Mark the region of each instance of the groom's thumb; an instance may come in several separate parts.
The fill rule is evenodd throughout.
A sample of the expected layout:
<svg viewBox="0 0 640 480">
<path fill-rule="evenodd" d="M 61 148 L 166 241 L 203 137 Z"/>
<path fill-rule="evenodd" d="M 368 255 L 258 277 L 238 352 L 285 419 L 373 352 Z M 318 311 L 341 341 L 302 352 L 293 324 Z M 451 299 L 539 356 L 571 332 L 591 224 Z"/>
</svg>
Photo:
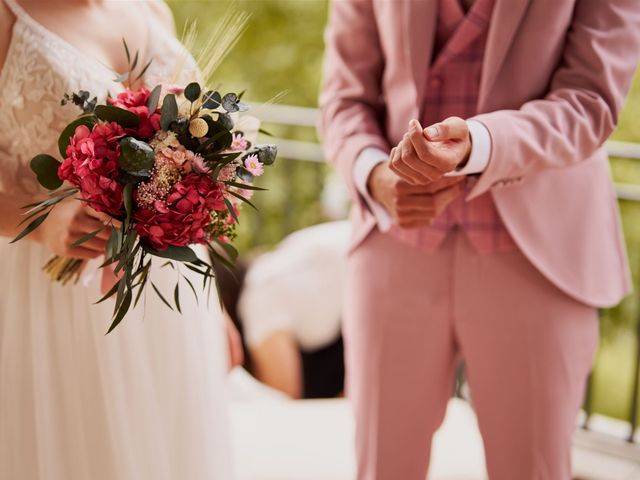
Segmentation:
<svg viewBox="0 0 640 480">
<path fill-rule="evenodd" d="M 462 139 L 468 137 L 468 127 L 466 121 L 459 117 L 450 117 L 439 123 L 434 124 L 424 129 L 424 136 L 431 141 L 442 141 L 454 139 Z"/>
</svg>

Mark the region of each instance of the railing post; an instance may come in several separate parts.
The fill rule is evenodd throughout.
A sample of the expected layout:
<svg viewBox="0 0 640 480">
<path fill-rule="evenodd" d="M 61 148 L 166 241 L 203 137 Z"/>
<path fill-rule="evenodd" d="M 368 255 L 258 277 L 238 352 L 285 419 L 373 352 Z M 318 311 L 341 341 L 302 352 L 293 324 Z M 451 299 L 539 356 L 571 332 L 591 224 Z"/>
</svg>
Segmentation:
<svg viewBox="0 0 640 480">
<path fill-rule="evenodd" d="M 636 357 L 632 395 L 630 418 L 630 433 L 627 442 L 634 443 L 635 432 L 638 425 L 638 412 L 640 397 L 639 399 L 640 391 L 640 307 L 638 313 L 636 329 Z"/>
</svg>

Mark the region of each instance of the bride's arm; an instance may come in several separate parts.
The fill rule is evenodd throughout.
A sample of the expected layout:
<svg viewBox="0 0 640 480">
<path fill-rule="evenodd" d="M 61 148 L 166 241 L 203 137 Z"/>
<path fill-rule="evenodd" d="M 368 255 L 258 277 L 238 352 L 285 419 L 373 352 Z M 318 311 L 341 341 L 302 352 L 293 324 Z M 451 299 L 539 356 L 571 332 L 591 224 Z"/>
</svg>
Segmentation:
<svg viewBox="0 0 640 480">
<path fill-rule="evenodd" d="M 156 15 L 156 18 L 171 34 L 176 35 L 176 30 L 174 18 L 172 13 L 170 9 L 167 4 L 163 1 L 157 0 L 150 0 L 148 2 L 150 10 Z"/>
</svg>

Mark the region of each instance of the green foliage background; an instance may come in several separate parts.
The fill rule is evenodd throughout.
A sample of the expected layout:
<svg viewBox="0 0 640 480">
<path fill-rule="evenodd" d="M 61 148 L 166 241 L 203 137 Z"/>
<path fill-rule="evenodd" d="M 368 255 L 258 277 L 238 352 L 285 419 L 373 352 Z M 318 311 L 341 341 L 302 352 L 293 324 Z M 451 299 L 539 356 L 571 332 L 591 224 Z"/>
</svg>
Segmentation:
<svg viewBox="0 0 640 480">
<path fill-rule="evenodd" d="M 246 99 L 257 102 L 266 102 L 285 91 L 282 104 L 313 107 L 317 104 L 323 48 L 323 32 L 327 18 L 327 0 L 225 0 L 197 1 L 169 0 L 179 32 L 188 20 L 198 21 L 199 41 L 203 42 L 211 32 L 219 18 L 231 7 L 252 14 L 249 27 L 230 56 L 218 70 L 214 83 L 222 82 L 224 90 L 237 91 L 247 89 Z M 288 232 L 324 220 L 318 200 L 324 177 L 329 170 L 326 166 L 301 162 L 294 159 L 279 159 L 280 167 L 268 172 L 262 184 L 271 190 L 256 198 L 260 207 L 259 213 L 244 210 L 238 246 L 244 254 L 276 243 Z M 603 313 L 602 329 L 604 335 L 594 376 L 594 407 L 597 412 L 628 419 L 631 402 L 632 379 L 636 360 L 635 331 L 639 306 L 638 295 L 631 295 L 618 308 Z M 621 207 L 630 260 L 636 285 L 640 280 L 640 204 L 622 202 Z M 640 142 L 640 77 L 638 75 L 614 137 L 618 140 Z M 619 182 L 640 184 L 640 161 L 612 159 L 613 178 Z M 303 128 L 282 128 L 274 131 L 279 137 L 315 140 L 315 131 Z"/>
</svg>

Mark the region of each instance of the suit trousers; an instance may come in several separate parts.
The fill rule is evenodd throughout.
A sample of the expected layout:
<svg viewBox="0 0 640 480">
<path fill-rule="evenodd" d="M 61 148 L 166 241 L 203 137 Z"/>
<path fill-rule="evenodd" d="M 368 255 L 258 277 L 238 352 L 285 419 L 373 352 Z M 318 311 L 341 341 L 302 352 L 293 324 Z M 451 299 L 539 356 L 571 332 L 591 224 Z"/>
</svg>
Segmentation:
<svg viewBox="0 0 640 480">
<path fill-rule="evenodd" d="M 415 249 L 376 229 L 350 254 L 344 322 L 345 355 L 347 370 L 347 392 L 355 412 L 358 480 L 424 480 L 427 474 L 432 436 L 441 423 L 454 386 L 455 369 L 463 361 L 486 452 L 487 469 L 491 480 L 569 480 L 571 476 L 571 442 L 586 383 L 598 341 L 597 310 L 572 299 L 553 285 L 518 251 L 484 254 L 476 253 L 461 230 L 455 228 L 435 253 Z"/>
</svg>

